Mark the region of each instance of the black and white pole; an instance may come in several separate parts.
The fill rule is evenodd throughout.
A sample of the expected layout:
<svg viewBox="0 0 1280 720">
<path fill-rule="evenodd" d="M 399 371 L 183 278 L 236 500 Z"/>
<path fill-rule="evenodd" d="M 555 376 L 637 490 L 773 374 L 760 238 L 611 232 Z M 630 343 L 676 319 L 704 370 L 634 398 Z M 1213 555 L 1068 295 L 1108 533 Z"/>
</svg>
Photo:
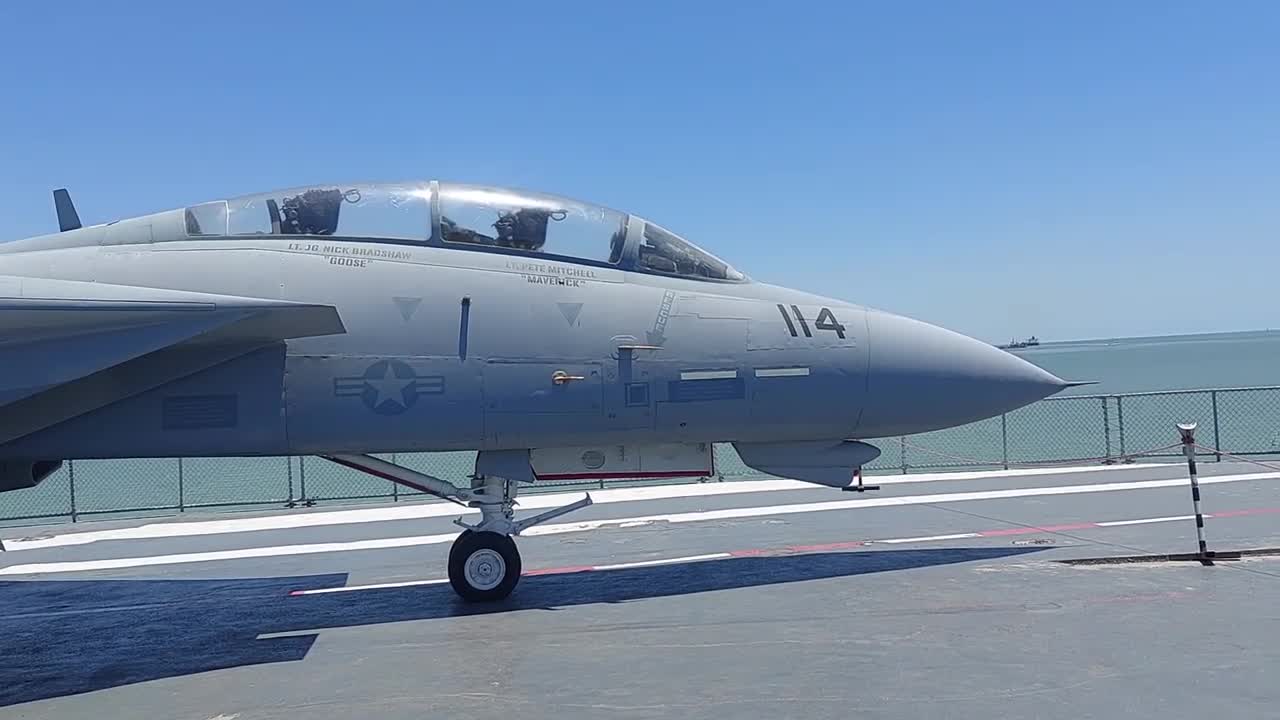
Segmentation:
<svg viewBox="0 0 1280 720">
<path fill-rule="evenodd" d="M 1198 483 L 1195 453 L 1195 443 L 1194 436 L 1197 425 L 1195 423 L 1183 424 L 1179 423 L 1177 427 L 1180 434 L 1183 448 L 1183 453 L 1187 460 L 1189 472 L 1198 543 L 1198 558 L 1204 565 L 1212 565 L 1213 553 L 1208 550 L 1204 532 L 1204 520 L 1200 505 L 1200 492 Z"/>
</svg>

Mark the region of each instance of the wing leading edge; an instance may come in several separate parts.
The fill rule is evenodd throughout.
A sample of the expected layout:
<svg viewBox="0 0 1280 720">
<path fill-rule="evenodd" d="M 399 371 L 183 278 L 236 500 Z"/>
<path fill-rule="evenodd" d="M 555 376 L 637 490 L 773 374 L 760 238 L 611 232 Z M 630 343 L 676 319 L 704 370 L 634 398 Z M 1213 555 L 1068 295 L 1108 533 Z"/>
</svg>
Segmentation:
<svg viewBox="0 0 1280 720">
<path fill-rule="evenodd" d="M 344 333 L 345 329 L 333 306 L 105 284 L 23 278 L 0 278 L 0 368 L 0 444 L 231 359 L 266 344 L 293 338 Z"/>
</svg>

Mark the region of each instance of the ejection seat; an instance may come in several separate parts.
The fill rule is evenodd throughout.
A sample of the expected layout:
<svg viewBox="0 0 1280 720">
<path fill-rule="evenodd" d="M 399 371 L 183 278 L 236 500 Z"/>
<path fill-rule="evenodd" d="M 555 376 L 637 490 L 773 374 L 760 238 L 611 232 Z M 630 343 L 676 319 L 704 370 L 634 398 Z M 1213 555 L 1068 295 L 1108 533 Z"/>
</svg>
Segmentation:
<svg viewBox="0 0 1280 720">
<path fill-rule="evenodd" d="M 344 193 L 336 189 L 310 189 L 297 196 L 284 198 L 278 206 L 274 199 L 266 200 L 274 234 L 299 235 L 334 235 L 337 231 L 341 205 L 344 200 Z"/>
</svg>

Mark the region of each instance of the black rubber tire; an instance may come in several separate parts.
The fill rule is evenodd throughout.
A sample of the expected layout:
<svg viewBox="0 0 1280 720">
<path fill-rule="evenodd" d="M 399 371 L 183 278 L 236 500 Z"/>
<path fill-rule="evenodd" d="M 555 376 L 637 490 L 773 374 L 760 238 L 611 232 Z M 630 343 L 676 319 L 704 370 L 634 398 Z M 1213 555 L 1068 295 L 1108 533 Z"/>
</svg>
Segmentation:
<svg viewBox="0 0 1280 720">
<path fill-rule="evenodd" d="M 448 564 L 451 569 L 457 561 L 457 557 L 459 552 L 459 548 L 463 546 L 465 538 L 474 534 L 474 530 L 464 529 L 462 533 L 457 537 L 451 546 L 448 558 Z"/>
<path fill-rule="evenodd" d="M 449 554 L 448 573 L 451 586 L 462 599 L 471 602 L 492 602 L 507 598 L 514 589 L 519 580 L 521 571 L 521 559 L 514 541 L 511 537 L 493 532 L 478 532 L 469 530 L 462 533 L 454 542 Z M 483 550 L 495 551 L 501 558 L 506 572 L 495 586 L 488 588 L 480 588 L 471 584 L 466 577 L 466 563 L 474 554 Z"/>
</svg>

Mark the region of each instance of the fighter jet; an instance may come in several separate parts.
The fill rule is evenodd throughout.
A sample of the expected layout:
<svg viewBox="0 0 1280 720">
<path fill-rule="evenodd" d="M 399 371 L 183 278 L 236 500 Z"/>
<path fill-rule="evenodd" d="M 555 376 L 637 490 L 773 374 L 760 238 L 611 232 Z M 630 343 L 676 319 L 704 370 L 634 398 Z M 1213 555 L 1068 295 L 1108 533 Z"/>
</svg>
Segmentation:
<svg viewBox="0 0 1280 720">
<path fill-rule="evenodd" d="M 0 492 L 35 486 L 67 459 L 313 455 L 480 510 L 480 522 L 464 525 L 448 556 L 448 577 L 466 601 L 493 601 L 510 595 L 522 571 L 513 535 L 592 503 L 590 498 L 519 520 L 514 510 L 519 486 L 544 480 L 712 475 L 711 443 L 731 443 L 746 465 L 764 472 L 842 489 L 880 450 L 864 440 L 937 430 L 992 417 L 1044 398 L 1072 384 L 987 343 L 902 316 L 762 282 L 654 222 L 613 209 L 542 193 L 438 181 L 323 185 L 231 198 L 83 228 L 65 189 L 54 193 L 60 232 L 0 244 L 3 373 L 0 377 Z M 470 484 L 466 488 L 375 457 L 379 453 L 478 450 Z M 802 250 L 805 238 L 788 238 L 787 247 Z"/>
</svg>

